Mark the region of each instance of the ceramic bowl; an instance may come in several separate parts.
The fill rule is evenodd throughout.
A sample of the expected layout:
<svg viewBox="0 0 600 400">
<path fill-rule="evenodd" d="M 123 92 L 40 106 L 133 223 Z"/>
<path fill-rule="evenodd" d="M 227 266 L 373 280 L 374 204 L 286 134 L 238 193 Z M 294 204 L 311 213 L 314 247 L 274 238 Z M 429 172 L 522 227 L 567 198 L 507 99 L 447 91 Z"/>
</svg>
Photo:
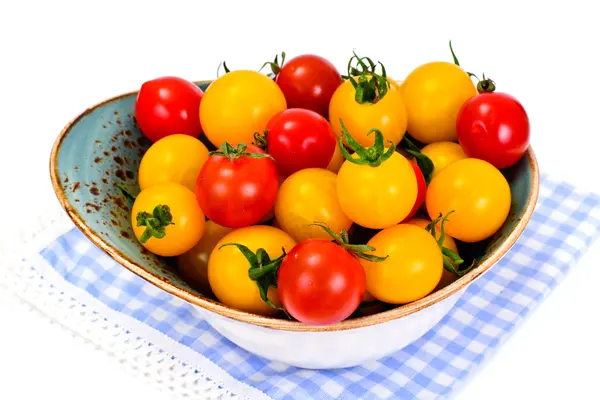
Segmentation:
<svg viewBox="0 0 600 400">
<path fill-rule="evenodd" d="M 169 261 L 155 256 L 144 250 L 135 238 L 130 223 L 130 205 L 115 184 L 120 183 L 133 193 L 138 193 L 137 170 L 142 156 L 150 144 L 138 129 L 133 116 L 137 92 L 130 92 L 104 101 L 86 110 L 70 122 L 59 135 L 52 150 L 50 164 L 51 179 L 59 201 L 75 224 L 90 240 L 124 267 L 162 289 L 194 305 L 212 327 L 233 342 L 250 352 L 269 359 L 304 368 L 323 369 L 353 366 L 391 354 L 419 338 L 436 324 L 448 312 L 468 286 L 503 257 L 522 233 L 532 214 L 538 195 L 539 175 L 535 157 L 531 148 L 517 165 L 503 172 L 509 181 L 512 194 L 512 204 L 509 217 L 498 233 L 482 245 L 467 251 L 479 262 L 478 266 L 453 283 L 417 301 L 367 316 L 353 318 L 330 326 L 312 326 L 280 318 L 263 317 L 230 308 L 197 291 L 180 278 L 176 270 Z M 196 83 L 205 91 L 209 83 L 205 81 Z"/>
</svg>

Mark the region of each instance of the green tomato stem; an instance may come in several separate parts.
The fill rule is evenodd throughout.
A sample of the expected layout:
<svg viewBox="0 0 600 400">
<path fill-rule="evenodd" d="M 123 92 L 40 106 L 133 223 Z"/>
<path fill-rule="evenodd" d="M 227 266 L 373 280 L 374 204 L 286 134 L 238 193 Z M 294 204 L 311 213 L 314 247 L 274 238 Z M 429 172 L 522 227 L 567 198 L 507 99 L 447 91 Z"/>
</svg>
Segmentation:
<svg viewBox="0 0 600 400">
<path fill-rule="evenodd" d="M 347 69 L 348 75 L 342 76 L 345 79 L 349 80 L 355 89 L 355 101 L 360 104 L 375 104 L 385 97 L 390 87 L 390 83 L 387 78 L 387 73 L 383 63 L 377 62 L 381 67 L 381 74 L 376 72 L 377 65 L 368 57 L 359 57 L 354 51 L 352 56 L 349 61 Z M 356 65 L 352 64 L 356 60 Z"/>
<path fill-rule="evenodd" d="M 362 165 L 367 165 L 373 167 L 377 167 L 390 158 L 396 150 L 393 142 L 389 141 L 387 142 L 392 146 L 386 151 L 385 151 L 383 135 L 379 129 L 373 128 L 366 135 L 375 134 L 374 145 L 366 149 L 351 136 L 341 118 L 340 117 L 340 122 L 342 129 L 342 134 L 339 139 L 340 150 L 345 159 L 355 164 Z M 358 157 L 352 157 L 346 149 L 344 145 L 344 138 L 351 149 L 355 152 Z"/>
<path fill-rule="evenodd" d="M 152 214 L 144 211 L 139 212 L 136 216 L 136 226 L 138 227 L 145 226 L 146 227 L 139 239 L 140 243 L 146 243 L 150 238 L 154 237 L 158 239 L 164 238 L 166 234 L 166 226 L 175 224 L 172 221 L 172 215 L 168 205 L 158 205 L 153 208 Z"/>
</svg>

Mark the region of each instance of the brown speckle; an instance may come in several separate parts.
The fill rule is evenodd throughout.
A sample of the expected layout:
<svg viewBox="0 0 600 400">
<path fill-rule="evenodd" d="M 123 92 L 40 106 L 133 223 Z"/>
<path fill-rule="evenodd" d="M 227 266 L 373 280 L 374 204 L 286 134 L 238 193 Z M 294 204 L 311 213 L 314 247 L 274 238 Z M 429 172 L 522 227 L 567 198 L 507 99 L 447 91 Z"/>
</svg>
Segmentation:
<svg viewBox="0 0 600 400">
<path fill-rule="evenodd" d="M 130 163 L 129 159 L 125 156 L 123 158 L 126 164 L 130 164 Z"/>
<path fill-rule="evenodd" d="M 78 166 L 74 166 L 74 171 L 77 172 L 78 172 L 79 168 Z"/>
<path fill-rule="evenodd" d="M 99 140 L 95 140 L 95 143 L 101 146 L 102 144 L 103 143 Z"/>
<path fill-rule="evenodd" d="M 88 207 L 88 211 L 90 207 L 96 211 L 100 211 L 101 208 L 102 207 L 96 204 L 92 203 L 87 202 L 89 203 L 85 203 L 85 206 Z"/>
<path fill-rule="evenodd" d="M 123 230 L 121 230 L 120 233 L 122 237 L 126 238 L 130 238 L 130 237 L 129 233 Z"/>
<path fill-rule="evenodd" d="M 116 176 L 122 180 L 126 180 L 126 177 L 124 171 L 120 169 L 118 169 L 115 174 Z"/>
<path fill-rule="evenodd" d="M 103 152 L 104 156 L 108 156 L 107 157 L 111 154 L 107 151 L 105 151 Z"/>
<path fill-rule="evenodd" d="M 103 124 L 102 127 L 106 129 L 107 127 L 107 126 Z"/>
<path fill-rule="evenodd" d="M 135 177 L 134 173 L 128 170 L 127 169 L 126 174 L 127 178 L 130 179 L 134 179 Z"/>
<path fill-rule="evenodd" d="M 126 136 L 131 137 L 133 135 L 131 131 L 130 130 L 126 130 L 125 133 Z"/>
<path fill-rule="evenodd" d="M 127 139 L 124 139 L 123 142 L 124 146 L 128 148 L 132 148 L 134 147 L 133 142 Z"/>
<path fill-rule="evenodd" d="M 91 214 L 92 212 L 89 208 L 88 210 L 87 208 L 86 213 Z"/>
<path fill-rule="evenodd" d="M 102 163 L 103 159 L 102 157 L 95 157 L 94 160 L 95 163 L 100 164 Z"/>
<path fill-rule="evenodd" d="M 116 122 L 118 125 L 122 125 L 122 121 L 119 119 L 117 119 Z"/>
<path fill-rule="evenodd" d="M 110 210 L 110 215 L 116 218 L 117 218 L 117 217 L 116 213 L 112 210 Z"/>
<path fill-rule="evenodd" d="M 119 156 L 114 156 L 113 158 L 116 163 L 120 165 L 123 165 L 124 163 L 123 159 Z"/>
<path fill-rule="evenodd" d="M 110 220 L 111 224 L 113 224 L 114 226 L 118 226 L 118 222 L 114 219 L 112 219 Z"/>
<path fill-rule="evenodd" d="M 69 181 L 69 178 L 70 177 L 66 176 L 63 182 L 66 183 L 70 182 Z"/>
<path fill-rule="evenodd" d="M 114 115 L 116 116 L 119 115 L 118 111 L 114 111 Z"/>
<path fill-rule="evenodd" d="M 80 188 L 81 184 L 80 182 L 75 182 L 75 184 L 73 186 L 72 192 L 74 193 Z"/>
<path fill-rule="evenodd" d="M 109 182 L 107 178 L 102 178 L 102 182 L 105 184 L 108 184 Z"/>
<path fill-rule="evenodd" d="M 116 152 L 118 150 L 116 146 L 112 146 L 111 149 L 111 151 Z"/>
<path fill-rule="evenodd" d="M 138 149 L 138 155 L 141 159 L 143 157 L 144 153 L 144 151 L 140 149 Z"/>
<path fill-rule="evenodd" d="M 108 170 L 105 170 L 105 175 L 110 176 L 111 174 L 112 173 Z"/>
<path fill-rule="evenodd" d="M 123 201 L 120 197 L 116 197 L 118 198 L 115 198 L 115 204 L 122 209 L 127 212 L 129 212 L 129 207 L 123 203 Z"/>
<path fill-rule="evenodd" d="M 111 125 L 112 125 L 112 121 L 108 121 L 108 124 Z"/>
<path fill-rule="evenodd" d="M 80 202 L 80 199 L 74 199 L 75 202 L 78 203 Z"/>
<path fill-rule="evenodd" d="M 97 196 L 100 194 L 99 190 L 98 188 L 94 186 L 95 187 L 90 188 L 89 190 L 92 195 Z"/>
</svg>

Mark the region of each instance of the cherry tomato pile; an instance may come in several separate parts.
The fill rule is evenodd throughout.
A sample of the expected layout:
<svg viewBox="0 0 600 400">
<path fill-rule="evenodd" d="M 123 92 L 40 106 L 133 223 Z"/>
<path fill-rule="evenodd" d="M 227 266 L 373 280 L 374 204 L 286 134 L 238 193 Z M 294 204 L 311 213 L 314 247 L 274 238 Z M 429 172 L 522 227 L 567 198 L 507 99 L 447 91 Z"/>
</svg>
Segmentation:
<svg viewBox="0 0 600 400">
<path fill-rule="evenodd" d="M 436 61 L 420 65 L 400 81 L 389 77 L 383 64 L 353 53 L 343 76 L 330 61 L 313 54 L 300 55 L 285 62 L 285 53 L 264 65 L 272 72 L 227 69 L 203 91 L 193 83 L 177 77 L 163 77 L 143 83 L 136 101 L 135 116 L 140 129 L 153 143 L 142 158 L 138 173 L 140 192 L 134 199 L 131 218 L 135 236 L 147 250 L 159 256 L 174 257 L 180 276 L 199 291 L 235 309 L 262 315 L 294 319 L 307 324 L 327 325 L 360 315 L 363 309 L 382 310 L 375 305 L 395 306 L 416 301 L 456 280 L 476 264 L 466 263 L 459 253 L 460 245 L 484 242 L 498 231 L 509 215 L 511 190 L 502 170 L 516 165 L 529 147 L 529 121 L 523 106 L 512 95 L 495 91 L 495 81 L 463 71 L 450 45 L 454 62 Z"/>
</svg>

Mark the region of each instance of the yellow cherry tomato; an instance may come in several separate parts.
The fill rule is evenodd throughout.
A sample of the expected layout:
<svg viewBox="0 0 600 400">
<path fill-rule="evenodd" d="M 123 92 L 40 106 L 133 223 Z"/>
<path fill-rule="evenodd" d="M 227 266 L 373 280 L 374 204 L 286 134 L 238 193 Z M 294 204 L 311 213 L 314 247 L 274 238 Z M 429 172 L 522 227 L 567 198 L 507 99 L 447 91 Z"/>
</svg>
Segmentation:
<svg viewBox="0 0 600 400">
<path fill-rule="evenodd" d="M 466 72 L 458 66 L 447 62 L 431 62 L 422 65 L 413 70 L 402 83 L 401 90 L 405 103 L 408 117 L 407 130 L 410 135 L 422 143 L 427 144 L 438 141 L 456 141 L 456 122 L 458 113 L 462 105 L 469 99 L 477 94 L 476 87 Z"/>
<path fill-rule="evenodd" d="M 414 205 L 417 197 L 418 187 L 415 173 L 409 161 L 403 156 L 394 150 L 390 157 L 377 166 L 367 164 L 361 165 L 348 160 L 343 163 L 338 173 L 337 180 L 337 190 L 338 198 L 342 211 L 354 222 L 364 227 L 372 229 L 382 229 L 399 223 L 407 217 Z M 354 153 L 351 158 L 359 158 L 358 154 Z M 389 151 L 386 147 L 385 152 Z"/>
<path fill-rule="evenodd" d="M 386 94 L 374 104 L 368 103 L 359 104 L 355 99 L 356 90 L 348 79 L 338 87 L 331 98 L 329 112 L 329 119 L 335 134 L 339 137 L 342 135 L 341 119 L 352 136 L 364 147 L 374 145 L 374 134 L 368 135 L 370 129 L 377 128 L 382 132 L 387 141 L 392 141 L 396 146 L 402 139 L 407 129 L 407 117 L 405 103 L 401 92 L 396 83 L 389 79 L 390 85 Z"/>
<path fill-rule="evenodd" d="M 310 168 L 298 171 L 287 178 L 280 187 L 274 207 L 276 221 L 280 227 L 298 242 L 313 238 L 331 239 L 330 235 L 319 226 L 309 226 L 316 222 L 326 223 L 334 232 L 338 233 L 343 229 L 348 230 L 353 223 L 343 212 L 339 202 L 336 187 L 336 174 L 326 169 Z"/>
<path fill-rule="evenodd" d="M 433 291 L 440 281 L 443 271 L 443 261 L 441 251 L 436 241 L 430 233 L 415 225 L 403 223 L 383 230 L 378 233 L 366 244 L 375 248 L 372 254 L 383 257 L 388 256 L 383 262 L 372 262 L 361 259 L 366 275 L 367 290 L 377 299 L 386 303 L 395 304 L 405 304 L 421 299 Z"/>
<path fill-rule="evenodd" d="M 459 144 L 454 142 L 443 141 L 429 144 L 425 146 L 421 149 L 421 153 L 424 154 L 430 158 L 434 165 L 433 177 L 444 168 L 452 163 L 461 159 L 467 158 L 467 156 L 462 148 Z"/>
<path fill-rule="evenodd" d="M 140 189 L 143 190 L 153 185 L 161 183 L 170 182 L 179 183 L 194 191 L 197 176 L 201 168 L 208 157 L 208 150 L 204 144 L 198 139 L 188 135 L 178 134 L 174 134 L 163 138 L 154 143 L 145 153 L 141 160 L 138 175 Z"/>
<path fill-rule="evenodd" d="M 489 238 L 502 226 L 508 216 L 511 203 L 511 193 L 509 185 L 506 179 L 498 169 L 488 162 L 473 158 L 467 158 L 452 163 L 437 174 L 431 181 L 426 194 L 426 205 L 429 216 L 433 219 L 437 218 L 440 214 L 447 215 L 450 211 L 454 211 L 448 218 L 445 224 L 445 231 L 454 238 L 466 242 L 476 242 Z"/>
<path fill-rule="evenodd" d="M 458 276 L 444 268 L 441 280 L 435 290 L 438 290 L 448 285 L 456 280 Z M 445 232 L 443 244 L 442 242 L 442 246 L 451 250 L 457 254 L 459 254 L 458 249 L 456 243 L 452 237 Z M 424 219 L 420 218 L 414 218 L 406 222 L 406 223 L 418 226 L 425 229 L 430 222 L 431 224 L 431 220 Z M 441 232 L 441 224 L 437 223 L 436 226 L 436 234 L 435 238 L 439 239 Z"/>
<path fill-rule="evenodd" d="M 193 248 L 177 257 L 176 262 L 177 262 L 178 270 L 183 279 L 203 294 L 208 295 L 212 293 L 208 280 L 208 274 L 207 270 L 209 257 L 218 241 L 234 229 L 221 226 L 210 220 L 205 222 L 205 231 L 201 239 Z"/>
<path fill-rule="evenodd" d="M 221 247 L 226 244 L 242 244 L 255 254 L 259 248 L 264 249 L 272 260 L 282 255 L 282 247 L 288 252 L 294 247 L 296 243 L 291 236 L 279 229 L 264 225 L 256 225 L 237 229 L 226 235 L 218 242 L 210 256 L 208 264 L 208 279 L 213 292 L 221 303 L 243 311 L 267 316 L 275 314 L 278 310 L 272 307 L 262 300 L 257 283 L 249 277 L 250 263 L 238 248 L 232 245 Z M 268 291 L 268 298 L 277 306 L 281 306 L 276 288 L 270 287 Z"/>
<path fill-rule="evenodd" d="M 168 182 L 154 185 L 141 191 L 135 200 L 132 209 L 132 223 L 135 236 L 146 249 L 154 254 L 167 257 L 180 255 L 186 252 L 196 245 L 203 235 L 205 227 L 205 217 L 198 204 L 194 193 L 186 187 L 177 183 Z"/>
<path fill-rule="evenodd" d="M 327 168 L 329 170 L 335 173 L 337 173 L 345 160 L 345 159 L 342 154 L 339 145 L 339 141 L 336 141 L 336 145 L 334 153 Z"/>
<path fill-rule="evenodd" d="M 273 80 L 265 75 L 256 71 L 243 70 L 229 72 L 212 82 L 205 92 L 200 105 L 200 122 L 206 136 L 217 148 L 226 141 L 233 145 L 242 142 L 248 144 L 253 142 L 255 132 L 263 132 L 269 120 L 276 114 L 286 109 L 287 105 L 284 94 Z"/>
</svg>

